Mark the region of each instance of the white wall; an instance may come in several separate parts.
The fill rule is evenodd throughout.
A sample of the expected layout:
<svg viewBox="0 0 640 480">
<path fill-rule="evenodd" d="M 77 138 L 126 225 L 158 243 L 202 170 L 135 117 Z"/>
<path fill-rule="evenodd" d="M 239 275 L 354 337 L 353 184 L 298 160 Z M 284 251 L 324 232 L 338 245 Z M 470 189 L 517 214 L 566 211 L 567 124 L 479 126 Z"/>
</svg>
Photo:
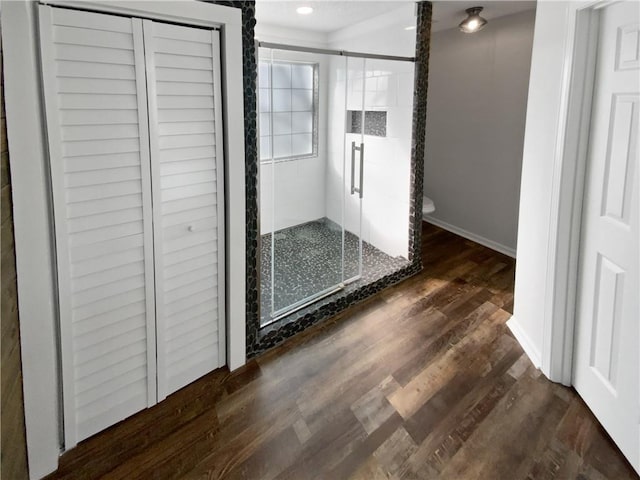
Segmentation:
<svg viewBox="0 0 640 480">
<path fill-rule="evenodd" d="M 346 86 L 347 110 L 362 110 L 364 68 L 367 72 L 364 84 L 364 109 L 387 112 L 387 137 L 365 135 L 364 174 L 362 217 L 360 223 L 360 203 L 357 195 L 350 195 L 350 174 L 351 142 L 361 143 L 361 135 L 348 134 L 344 137 L 344 112 L 346 68 L 345 58 L 338 58 L 331 63 L 330 82 L 330 100 L 329 159 L 327 181 L 327 217 L 340 223 L 344 198 L 345 228 L 354 233 L 360 231 L 364 240 L 391 256 L 408 257 L 411 141 L 414 63 L 354 58 L 348 58 L 349 78 Z M 361 52 L 369 52 L 412 57 L 415 53 L 415 30 L 405 30 L 406 26 L 415 25 L 414 5 L 406 4 L 392 12 L 329 34 L 329 46 L 334 49 Z M 344 167 L 345 173 L 344 182 L 341 175 Z"/>
<path fill-rule="evenodd" d="M 319 75 L 318 155 L 316 157 L 278 161 L 273 164 L 261 163 L 259 168 L 260 186 L 260 229 L 263 234 L 325 217 L 326 168 L 327 158 L 327 99 L 328 91 L 327 84 L 328 56 L 291 52 L 277 51 L 277 58 L 284 60 L 315 62 L 320 64 Z M 262 41 L 318 47 L 326 47 L 324 34 L 261 24 L 256 26 L 256 38 Z"/>
<path fill-rule="evenodd" d="M 346 28 L 329 33 L 327 41 L 330 48 L 358 52 L 411 57 L 415 56 L 415 43 L 416 33 L 415 29 L 406 31 L 406 27 L 416 26 L 416 7 L 414 3 L 401 1 L 398 8 L 379 16 L 351 25 Z"/>
<path fill-rule="evenodd" d="M 565 49 L 571 38 L 574 19 L 570 15 L 570 2 L 539 2 L 537 6 L 525 134 L 520 201 L 518 239 L 518 259 L 516 272 L 514 315 L 508 324 L 535 365 L 545 367 L 550 339 L 545 340 L 545 325 L 551 324 L 555 251 L 557 243 L 555 228 L 557 222 L 558 208 L 554 200 L 554 187 L 557 183 L 561 168 L 562 146 L 559 140 L 564 128 L 563 111 L 567 96 L 566 82 L 569 66 L 565 54 Z M 544 373 L 549 375 L 549 371 L 543 368 Z"/>
<path fill-rule="evenodd" d="M 518 220 L 519 196 L 527 98 L 535 13 L 531 10 L 491 20 L 482 31 L 472 34 L 464 34 L 456 28 L 433 33 L 431 41 L 426 136 L 424 194 L 434 201 L 436 210 L 429 218 L 446 228 L 461 231 L 505 253 L 515 255 Z"/>
</svg>

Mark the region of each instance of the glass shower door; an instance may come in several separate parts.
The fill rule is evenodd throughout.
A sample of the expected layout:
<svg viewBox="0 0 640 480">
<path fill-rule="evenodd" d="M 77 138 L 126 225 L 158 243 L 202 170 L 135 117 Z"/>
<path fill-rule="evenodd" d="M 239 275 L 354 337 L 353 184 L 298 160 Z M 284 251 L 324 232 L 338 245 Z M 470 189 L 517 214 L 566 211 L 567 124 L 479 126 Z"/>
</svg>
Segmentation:
<svg viewBox="0 0 640 480">
<path fill-rule="evenodd" d="M 364 182 L 365 168 L 364 120 L 365 73 L 366 62 L 365 58 L 347 57 L 346 80 L 346 105 L 344 133 L 343 170 L 344 188 L 343 192 L 344 208 L 344 266 L 343 283 L 349 283 L 362 277 L 362 251 L 363 247 L 362 238 L 363 227 L 362 216 L 362 207 L 365 188 Z"/>
<path fill-rule="evenodd" d="M 342 202 L 336 203 L 331 191 L 334 181 L 329 173 L 339 167 L 343 171 L 342 155 L 335 159 L 333 111 L 344 112 L 345 88 L 340 86 L 340 75 L 344 76 L 346 59 L 329 55 L 271 49 L 260 49 L 259 60 L 261 163 L 261 197 L 262 243 L 270 245 L 268 255 L 263 254 L 262 283 L 269 282 L 270 307 L 269 317 L 264 324 L 277 319 L 342 288 L 344 275 L 343 224 Z M 340 122 L 341 155 L 344 132 L 344 116 Z"/>
</svg>

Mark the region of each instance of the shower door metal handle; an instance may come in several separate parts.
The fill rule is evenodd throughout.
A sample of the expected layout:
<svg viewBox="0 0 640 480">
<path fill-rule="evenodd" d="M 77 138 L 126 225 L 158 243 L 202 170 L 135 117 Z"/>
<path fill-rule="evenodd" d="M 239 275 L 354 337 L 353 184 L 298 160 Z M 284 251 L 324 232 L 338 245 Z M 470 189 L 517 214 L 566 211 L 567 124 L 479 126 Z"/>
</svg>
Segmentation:
<svg viewBox="0 0 640 480">
<path fill-rule="evenodd" d="M 358 190 L 360 199 L 364 198 L 363 197 L 363 190 L 364 168 L 364 144 L 362 143 L 361 142 L 359 150 L 360 154 L 360 169 L 359 188 Z"/>
<path fill-rule="evenodd" d="M 364 174 L 363 170 L 364 166 L 364 145 L 362 142 L 359 147 L 356 146 L 355 141 L 352 142 L 351 157 L 351 195 L 357 192 L 359 194 L 359 198 L 363 199 L 363 184 Z M 360 156 L 359 186 L 356 189 L 355 184 L 355 152 L 359 150 Z"/>
<path fill-rule="evenodd" d="M 355 183 L 355 152 L 356 150 L 355 141 L 352 141 L 351 150 L 351 195 L 352 195 L 356 192 Z"/>
</svg>

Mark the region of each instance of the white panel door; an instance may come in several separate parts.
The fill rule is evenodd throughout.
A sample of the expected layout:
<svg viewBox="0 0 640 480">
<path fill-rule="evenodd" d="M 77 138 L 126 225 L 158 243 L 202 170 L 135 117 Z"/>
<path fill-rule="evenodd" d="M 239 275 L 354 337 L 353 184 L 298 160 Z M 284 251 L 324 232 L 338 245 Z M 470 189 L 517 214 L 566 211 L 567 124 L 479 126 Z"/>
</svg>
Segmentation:
<svg viewBox="0 0 640 480">
<path fill-rule="evenodd" d="M 639 180 L 640 172 L 638 142 L 640 99 L 640 4 L 636 2 L 621 2 L 602 8 L 586 185 L 585 190 L 578 301 L 577 343 L 574 364 L 574 383 L 577 390 L 634 467 L 640 472 L 640 370 L 639 343 L 640 305 Z"/>
<path fill-rule="evenodd" d="M 40 6 L 41 47 L 55 224 L 60 316 L 65 445 L 69 449 L 79 441 L 156 402 L 155 345 L 155 328 L 150 174 L 143 45 L 141 20 Z"/>
<path fill-rule="evenodd" d="M 144 37 L 147 69 L 153 192 L 157 325 L 158 399 L 163 398 L 205 374 L 225 364 L 224 305 L 224 209 L 219 37 L 216 31 L 165 24 L 144 20 Z"/>
</svg>

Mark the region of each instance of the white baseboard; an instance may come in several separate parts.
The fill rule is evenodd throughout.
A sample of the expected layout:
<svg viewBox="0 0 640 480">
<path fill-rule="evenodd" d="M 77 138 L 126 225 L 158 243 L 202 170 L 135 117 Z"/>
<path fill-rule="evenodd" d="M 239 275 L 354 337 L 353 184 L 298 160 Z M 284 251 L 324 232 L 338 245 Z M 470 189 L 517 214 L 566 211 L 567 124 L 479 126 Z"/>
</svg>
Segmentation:
<svg viewBox="0 0 640 480">
<path fill-rule="evenodd" d="M 472 241 L 503 254 L 516 259 L 516 250 L 489 239 L 463 229 L 428 215 L 424 215 L 423 220 L 428 223 L 432 224 Z"/>
<path fill-rule="evenodd" d="M 541 353 L 529 336 L 519 324 L 517 319 L 513 316 L 506 322 L 508 327 L 527 355 L 536 368 L 541 368 Z"/>
</svg>

